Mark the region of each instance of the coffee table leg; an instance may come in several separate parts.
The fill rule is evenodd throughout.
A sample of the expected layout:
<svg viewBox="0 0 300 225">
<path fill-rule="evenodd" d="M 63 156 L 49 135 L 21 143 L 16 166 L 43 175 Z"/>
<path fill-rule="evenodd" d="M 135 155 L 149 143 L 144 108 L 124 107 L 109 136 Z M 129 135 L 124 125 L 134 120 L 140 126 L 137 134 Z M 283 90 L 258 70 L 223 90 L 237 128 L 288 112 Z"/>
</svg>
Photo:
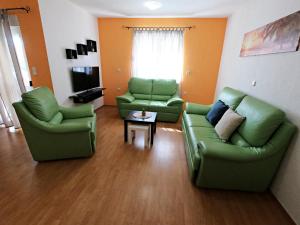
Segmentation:
<svg viewBox="0 0 300 225">
<path fill-rule="evenodd" d="M 124 142 L 127 142 L 128 140 L 128 122 L 124 120 Z"/>
<path fill-rule="evenodd" d="M 151 132 L 151 145 L 153 145 L 154 133 L 154 124 L 152 124 L 154 123 L 150 124 Z"/>
</svg>

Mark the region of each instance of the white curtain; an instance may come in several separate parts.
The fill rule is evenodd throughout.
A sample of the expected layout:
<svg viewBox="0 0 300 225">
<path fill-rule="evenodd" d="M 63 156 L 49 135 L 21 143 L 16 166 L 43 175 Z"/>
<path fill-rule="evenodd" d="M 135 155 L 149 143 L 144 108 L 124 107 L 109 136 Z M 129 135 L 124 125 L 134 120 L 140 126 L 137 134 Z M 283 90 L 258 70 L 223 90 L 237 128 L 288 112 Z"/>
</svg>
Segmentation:
<svg viewBox="0 0 300 225">
<path fill-rule="evenodd" d="M 13 107 L 12 103 L 21 100 L 21 93 L 12 61 L 6 38 L 4 28 L 3 20 L 0 16 L 0 111 L 1 117 L 4 123 L 7 127 L 11 126 L 15 126 L 15 128 L 19 128 L 20 126 L 19 122 Z"/>
<path fill-rule="evenodd" d="M 132 76 L 137 77 L 145 78 L 164 79 L 176 79 L 179 84 L 182 76 L 183 68 L 183 30 L 134 30 L 133 38 L 132 61 Z"/>
</svg>

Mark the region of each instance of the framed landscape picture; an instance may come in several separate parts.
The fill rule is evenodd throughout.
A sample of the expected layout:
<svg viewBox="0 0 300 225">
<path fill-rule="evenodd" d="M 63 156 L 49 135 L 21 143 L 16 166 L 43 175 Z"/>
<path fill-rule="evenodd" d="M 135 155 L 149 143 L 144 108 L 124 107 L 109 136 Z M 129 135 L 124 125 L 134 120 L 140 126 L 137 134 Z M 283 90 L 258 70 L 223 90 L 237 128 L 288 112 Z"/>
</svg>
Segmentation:
<svg viewBox="0 0 300 225">
<path fill-rule="evenodd" d="M 300 32 L 300 11 L 297 12 L 275 21 L 245 34 L 240 54 L 240 57 L 266 54 L 288 52 L 297 51 L 299 50 Z"/>
</svg>

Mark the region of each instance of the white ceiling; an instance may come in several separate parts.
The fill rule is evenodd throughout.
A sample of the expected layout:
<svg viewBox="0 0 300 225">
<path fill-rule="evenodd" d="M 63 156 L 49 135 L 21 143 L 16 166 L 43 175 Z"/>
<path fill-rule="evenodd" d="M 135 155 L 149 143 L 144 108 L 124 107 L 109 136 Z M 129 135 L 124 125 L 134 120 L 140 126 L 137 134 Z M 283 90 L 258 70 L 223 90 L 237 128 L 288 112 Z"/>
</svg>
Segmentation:
<svg viewBox="0 0 300 225">
<path fill-rule="evenodd" d="M 91 13 L 99 17 L 221 17 L 230 15 L 233 10 L 241 4 L 246 2 L 250 0 L 157 0 L 162 3 L 162 7 L 156 10 L 150 10 L 145 7 L 144 4 L 146 0 L 69 0 L 81 7 L 87 9 Z"/>
</svg>

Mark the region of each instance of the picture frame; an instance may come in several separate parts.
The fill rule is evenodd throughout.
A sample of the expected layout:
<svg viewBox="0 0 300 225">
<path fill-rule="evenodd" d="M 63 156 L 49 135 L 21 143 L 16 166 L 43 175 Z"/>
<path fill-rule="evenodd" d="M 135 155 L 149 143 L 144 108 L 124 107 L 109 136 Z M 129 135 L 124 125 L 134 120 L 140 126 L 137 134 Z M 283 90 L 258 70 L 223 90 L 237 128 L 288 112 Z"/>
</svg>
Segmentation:
<svg viewBox="0 0 300 225">
<path fill-rule="evenodd" d="M 76 45 L 77 49 L 77 54 L 80 55 L 88 55 L 88 52 L 87 45 L 82 44 L 78 44 Z"/>
<path fill-rule="evenodd" d="M 87 40 L 87 50 L 90 52 L 97 52 L 97 42 L 93 40 Z"/>
</svg>

